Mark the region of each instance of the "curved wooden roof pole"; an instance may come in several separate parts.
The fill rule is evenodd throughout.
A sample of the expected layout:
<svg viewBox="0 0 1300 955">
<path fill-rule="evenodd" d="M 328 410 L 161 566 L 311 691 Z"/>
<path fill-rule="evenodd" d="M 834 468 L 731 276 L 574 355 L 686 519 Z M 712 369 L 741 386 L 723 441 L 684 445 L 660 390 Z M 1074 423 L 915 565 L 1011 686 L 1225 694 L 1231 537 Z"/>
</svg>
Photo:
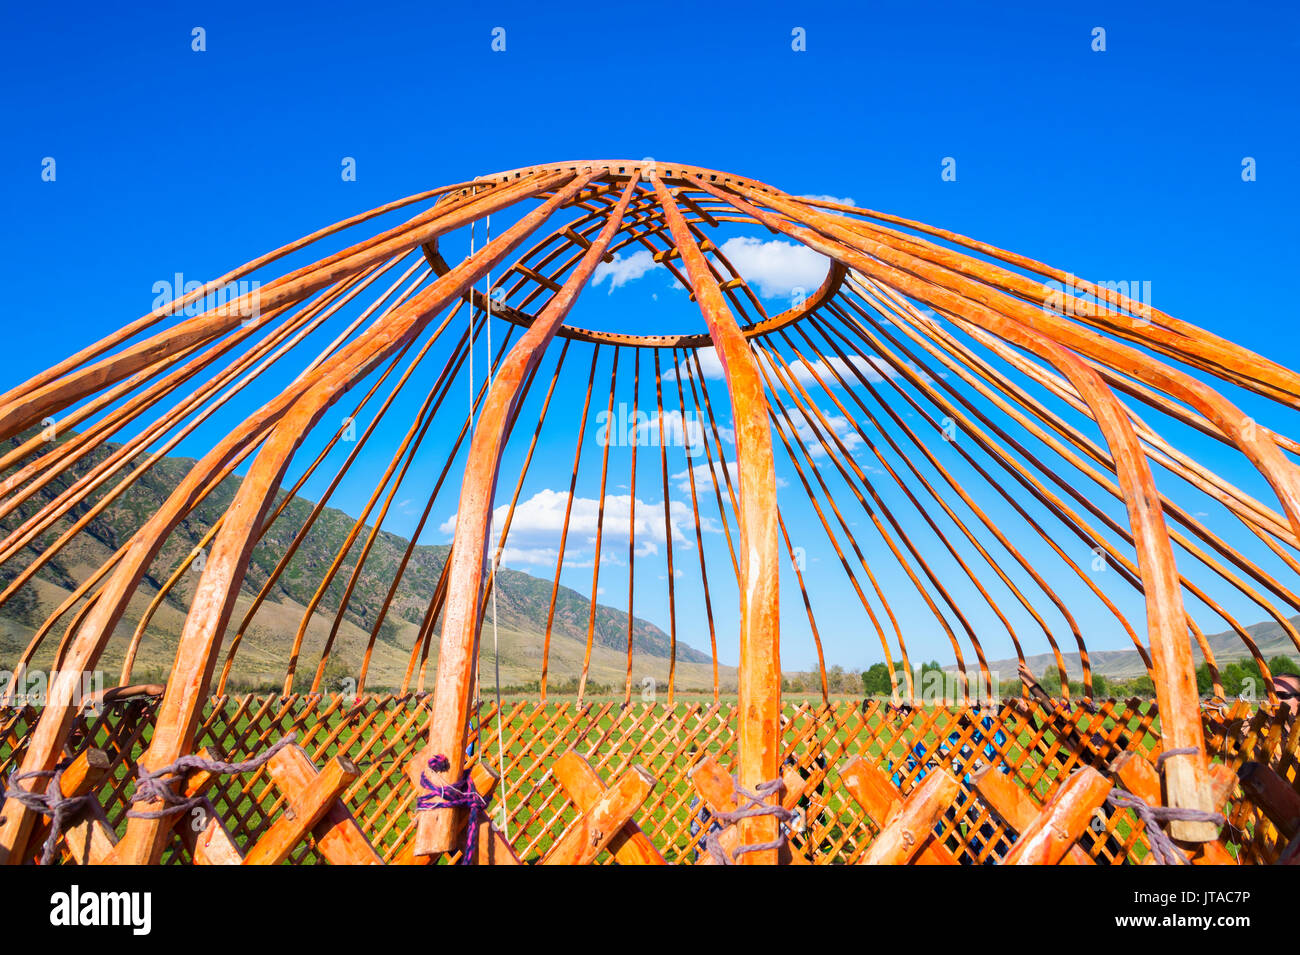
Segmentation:
<svg viewBox="0 0 1300 955">
<path fill-rule="evenodd" d="M 412 334 L 437 312 L 428 310 L 432 299 L 440 299 L 440 309 L 492 263 L 481 254 L 407 304 L 266 404 L 242 423 L 195 465 L 164 504 L 134 536 L 80 628 L 56 678 L 49 683 L 47 702 L 23 759 L 22 772 L 52 769 L 61 755 L 80 704 L 75 695 L 82 673 L 89 671 L 122 618 L 140 580 L 168 536 L 201 495 L 208 479 L 239 455 L 269 436 L 307 398 L 315 408 L 315 393 L 323 386 L 324 407 L 338 397 L 350 382 L 409 340 L 394 329 Z M 282 466 L 263 478 L 260 488 L 250 484 L 252 472 L 229 510 L 191 609 L 148 758 L 151 765 L 165 765 L 170 758 L 153 759 L 165 751 L 184 752 L 193 731 L 193 718 L 164 723 L 173 705 L 196 717 L 216 653 L 198 659 L 207 670 L 186 675 L 187 656 L 198 640 L 208 644 L 221 633 L 238 590 L 229 583 L 241 578 L 249 553 L 231 552 L 218 561 L 218 549 L 251 534 L 274 493 L 266 478 L 280 475 Z M 21 804 L 6 808 L 0 827 L 0 864 L 20 862 L 36 814 Z M 123 840 L 118 856 L 121 861 L 155 859 L 162 848 L 156 820 L 132 820 L 136 823 L 154 823 L 148 838 Z M 500 197 L 492 195 L 485 204 L 454 207 L 448 215 L 434 221 L 429 231 L 446 231 L 480 215 Z M 521 182 L 521 199 L 564 181 L 549 178 L 544 182 Z M 290 453 L 315 419 L 296 421 L 297 439 L 276 453 Z M 492 254 L 503 258 L 514 246 L 501 245 Z M 255 492 L 267 495 L 264 501 L 252 500 Z M 268 460 L 269 444 L 257 460 Z M 342 374 L 344 389 L 336 388 Z"/>
<path fill-rule="evenodd" d="M 537 364 L 621 226 L 627 206 L 639 185 L 631 178 L 601 232 L 563 286 L 505 360 L 490 389 L 471 442 L 457 515 L 435 687 L 429 746 L 415 777 L 434 754 L 444 754 L 450 767 L 443 773 L 430 772 L 430 779 L 440 786 L 460 779 L 463 772 L 465 747 L 478 653 L 480 595 L 483 590 L 483 567 L 487 556 L 489 527 L 500 461 L 524 380 Z M 423 856 L 452 850 L 456 831 L 456 809 L 434 809 L 419 813 L 415 852 Z M 595 173 L 587 173 L 583 181 L 589 181 Z"/>
<path fill-rule="evenodd" d="M 378 478 L 327 569 L 294 585 L 316 589 L 302 610 L 284 678 L 288 690 L 317 625 L 328 627 L 311 690 L 356 649 L 363 691 L 380 630 L 423 610 L 408 655 L 375 654 L 375 679 L 423 689 L 428 660 L 438 660 L 428 747 L 409 761 L 416 778 L 436 753 L 451 762 L 438 783 L 463 776 L 484 608 L 495 578 L 483 575 L 489 547 L 504 547 L 545 419 L 567 414 L 563 378 L 585 387 L 540 665 L 544 701 L 553 630 L 586 645 L 577 692 L 580 710 L 598 644 L 622 646 L 616 623 L 596 635 L 610 444 L 594 463 L 580 460 L 600 357 L 613 350 L 608 411 L 622 395 L 637 409 L 639 349 L 655 349 L 656 407 L 664 415 L 659 349 L 669 349 L 682 422 L 688 388 L 702 429 L 703 463 L 685 462 L 702 592 L 717 702 L 719 651 L 739 629 L 737 780 L 749 790 L 780 776 L 779 538 L 787 529 L 824 535 L 877 634 L 894 688 L 893 642 L 907 665 L 911 619 L 895 613 L 889 581 L 906 579 L 951 639 L 959 671 L 969 642 L 988 684 L 981 624 L 1000 622 L 1023 667 L 1031 618 L 1050 647 L 1068 700 L 1069 674 L 1055 635 L 1066 625 L 1078 643 L 1086 696 L 1093 693 L 1081 618 L 1052 575 L 1063 573 L 1087 608 L 1104 607 L 1134 643 L 1154 682 L 1163 748 L 1167 806 L 1216 810 L 1196 692 L 1194 640 L 1222 690 L 1200 613 L 1223 619 L 1254 660 L 1275 704 L 1268 663 L 1235 612 L 1235 594 L 1260 607 L 1300 647 L 1290 614 L 1300 609 L 1300 442 L 1257 423 L 1208 374 L 1290 409 L 1300 407 L 1300 375 L 1215 335 L 1039 262 L 910 220 L 798 196 L 723 172 L 665 163 L 583 160 L 498 173 L 376 208 L 274 251 L 119 329 L 0 397 L 0 607 L 11 613 L 52 571 L 95 521 L 117 522 L 131 488 L 166 487 L 163 503 L 119 526 L 125 539 L 37 625 L 17 664 L 52 667 L 44 707 L 26 741 L 19 771 L 51 770 L 75 737 L 80 676 L 107 665 L 122 642 L 127 674 L 167 602 L 193 595 L 143 767 L 155 770 L 192 750 L 223 641 L 229 676 L 236 650 L 309 538 L 343 478 Z M 647 256 L 698 303 L 706 327 L 659 335 L 638 326 L 588 330 L 565 324 L 580 293 L 628 255 Z M 754 227 L 831 259 L 821 288 L 777 316 L 727 257 L 734 226 Z M 560 589 L 580 464 L 600 465 L 590 605 L 577 615 Z M 552 340 L 565 339 L 518 474 L 505 525 L 489 540 L 497 480 L 521 438 L 511 432 Z M 1163 436 L 1155 417 L 1246 457 L 1277 496 L 1262 502 Z M 411 559 L 445 480 L 465 468 L 453 550 L 435 579 Z M 364 384 L 371 421 L 350 453 L 336 434 L 309 466 L 295 458 L 349 388 Z M 439 200 L 380 233 L 334 243 L 278 275 L 260 268 L 351 226 L 426 198 Z M 670 704 L 679 613 L 672 494 L 663 420 L 658 452 L 668 558 Z M 428 500 L 394 572 L 377 544 L 400 487 Z M 499 210 L 510 220 L 502 234 L 453 266 L 438 253 L 438 237 Z M 111 862 L 158 862 L 169 837 L 165 823 L 132 817 Z M 0 863 L 30 860 L 34 812 L 13 801 L 0 814 Z M 705 551 L 725 549 L 739 592 L 739 618 L 715 621 Z M 447 398 L 481 334 L 499 319 L 506 333 L 470 388 L 470 410 Z M 458 809 L 417 813 L 414 849 L 424 857 L 452 849 Z M 715 415 L 700 351 L 712 345 L 721 361 L 734 421 Z M 343 462 L 305 519 L 290 506 L 326 457 Z M 632 465 L 629 555 L 644 539 L 635 442 L 612 467 Z M 1215 532 L 1193 508 L 1205 495 L 1259 540 Z M 207 433 L 214 443 L 177 479 L 165 456 Z M 197 314 L 225 280 L 256 276 L 258 290 Z M 743 817 L 735 842 L 774 843 L 775 817 Z M 1146 606 L 1146 638 L 1109 596 L 1111 582 Z M 795 562 L 824 691 L 828 681 L 810 594 Z M 792 468 L 802 486 L 777 509 L 775 465 Z M 1190 843 L 1214 838 L 1212 824 L 1173 822 L 1170 834 Z M 955 472 L 925 445 L 951 422 Z M 279 560 L 266 581 L 248 580 L 258 542 Z M 1077 541 L 1108 563 L 1096 580 L 1069 555 Z M 400 438 L 390 458 L 366 444 L 383 419 Z M 841 486 L 871 522 L 873 536 L 859 545 Z M 1045 280 L 1068 280 L 1077 293 L 1063 309 Z M 377 612 L 361 589 L 373 578 L 388 591 Z M 1046 549 L 1020 552 L 1017 534 L 1026 528 Z M 738 857 L 748 864 L 780 861 L 766 847 Z M 630 561 L 628 610 L 644 606 Z M 446 363 L 426 390 L 424 357 Z M 563 366 L 569 343 L 591 359 Z M 441 655 L 428 652 L 441 618 Z M 240 623 L 230 613 L 256 591 Z M 875 551 L 894 577 L 876 577 Z M 1158 468 L 1180 481 L 1158 489 Z M 1244 545 L 1269 550 L 1259 566 Z M 426 476 L 415 454 L 435 455 Z"/>
<path fill-rule="evenodd" d="M 981 281 L 976 281 L 936 263 L 940 256 L 926 257 L 886 245 L 851 228 L 851 224 L 776 196 L 751 194 L 753 198 L 809 224 L 833 238 L 913 275 L 925 285 L 954 292 L 964 299 L 980 303 L 992 310 L 1099 364 L 1099 375 L 1114 370 L 1157 388 L 1186 403 L 1242 452 L 1270 484 L 1290 521 L 1293 532 L 1300 536 L 1300 469 L 1286 458 L 1272 434 L 1266 433 L 1229 400 L 1200 381 L 1128 346 L 1108 339 L 1093 331 L 1067 321 L 1053 310 L 1012 297 Z"/>
<path fill-rule="evenodd" d="M 1068 379 L 1088 405 L 1103 434 L 1112 456 L 1130 518 L 1146 598 L 1148 627 L 1164 750 L 1193 749 L 1194 753 L 1165 760 L 1168 806 L 1216 812 L 1211 804 L 1194 664 L 1186 636 L 1181 590 L 1173 552 L 1160 501 L 1145 454 L 1122 405 L 1100 374 L 1071 350 L 1047 335 L 972 299 L 930 283 L 905 270 L 906 256 L 839 225 L 834 217 L 767 195 L 757 196 L 740 187 L 746 194 L 814 227 L 796 225 L 735 198 L 736 205 L 770 226 L 874 279 L 881 280 L 917 300 L 956 313 L 1049 362 Z M 1171 822 L 1171 834 L 1186 841 L 1210 841 L 1217 838 L 1217 827 L 1211 823 Z M 702 187 L 713 193 L 716 189 L 705 182 Z"/>
<path fill-rule="evenodd" d="M 309 246 L 315 242 L 353 226 L 421 201 L 463 189 L 471 183 L 465 182 L 421 192 L 345 219 L 319 230 L 250 261 L 157 308 L 147 315 L 119 329 L 92 345 L 83 349 L 0 395 L 0 407 L 22 399 L 38 389 L 83 364 L 96 358 L 142 331 L 169 316 L 183 313 L 185 308 L 262 267 Z"/>
<path fill-rule="evenodd" d="M 334 401 L 374 366 L 420 333 L 428 322 L 460 295 L 584 188 L 591 177 L 581 175 L 483 249 L 345 348 L 326 366 L 275 429 L 256 458 L 227 513 L 227 519 L 213 546 L 187 620 L 148 751 L 139 762 L 154 769 L 171 762 L 189 749 L 226 627 L 239 592 L 228 581 L 243 579 L 257 530 L 297 446 Z M 157 863 L 164 847 L 172 819 L 132 818 L 113 859 L 124 864 Z"/>
<path fill-rule="evenodd" d="M 779 560 L 775 470 L 766 396 L 757 360 L 734 318 L 713 275 L 673 197 L 656 175 L 652 180 L 668 226 L 724 370 L 733 413 L 740 492 L 740 632 L 738 758 L 739 782 L 749 789 L 780 777 L 780 743 L 781 675 L 779 657 Z M 778 822 L 772 814 L 743 818 L 741 840 L 746 845 L 772 842 L 778 835 Z M 747 852 L 736 860 L 745 864 L 774 864 L 777 860 L 776 849 Z"/>
<path fill-rule="evenodd" d="M 71 371 L 0 406 L 0 439 L 9 437 L 99 389 L 170 358 L 191 345 L 210 341 L 257 315 L 284 304 L 300 302 L 310 294 L 397 254 L 419 246 L 458 226 L 555 186 L 564 178 L 546 176 L 439 205 L 406 224 L 286 275 L 216 308 L 207 311 L 99 361 Z"/>
<path fill-rule="evenodd" d="M 1300 407 L 1300 374 L 1212 332 L 1176 318 L 1146 303 L 1133 301 L 1128 296 L 1042 262 L 954 232 L 903 217 L 827 201 L 803 199 L 807 205 L 890 223 L 941 239 L 1042 276 L 1095 298 L 1090 309 L 1077 316 L 1082 322 L 1193 365 L 1216 376 L 1293 407 Z M 993 281 L 999 287 L 1044 302 L 1050 290 L 1003 268 L 967 256 L 954 258 L 952 267 Z M 852 228 L 864 228 L 930 251 L 944 249 L 939 245 L 897 230 L 856 220 L 845 220 Z M 1131 315 L 1120 314 L 1119 309 L 1127 310 Z"/>
</svg>

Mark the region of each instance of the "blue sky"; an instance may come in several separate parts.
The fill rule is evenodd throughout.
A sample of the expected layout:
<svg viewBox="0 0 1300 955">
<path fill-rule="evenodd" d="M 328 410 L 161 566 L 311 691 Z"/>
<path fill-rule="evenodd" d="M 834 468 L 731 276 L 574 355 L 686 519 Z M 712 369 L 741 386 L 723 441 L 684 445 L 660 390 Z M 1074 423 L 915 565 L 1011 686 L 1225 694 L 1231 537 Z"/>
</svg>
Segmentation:
<svg viewBox="0 0 1300 955">
<path fill-rule="evenodd" d="M 5 137 L 0 154 L 0 188 L 10 225 L 1 237 L 9 383 L 14 383 L 151 308 L 154 283 L 175 273 L 205 279 L 320 226 L 403 195 L 500 169 L 579 157 L 659 158 L 732 171 L 799 193 L 829 194 L 950 228 L 1093 278 L 1150 280 L 1155 305 L 1294 367 L 1300 365 L 1291 294 L 1297 250 L 1296 13 L 1282 4 L 1105 4 L 1001 5 L 943 2 L 901 5 L 744 3 L 700 7 L 376 4 L 139 4 L 125 9 L 13 6 L 0 44 Z M 581 306 L 591 325 L 695 328 L 699 315 L 662 275 L 651 274 L 611 292 L 607 284 L 590 291 Z M 819 618 L 831 661 L 859 667 L 880 658 L 859 608 L 830 582 Z M 786 665 L 805 668 L 814 661 L 797 592 L 785 587 Z M 540 452 L 563 463 L 525 493 L 557 485 L 572 456 L 573 435 L 550 430 Z M 944 638 L 912 612 L 914 655 L 952 659 Z M 668 615 L 652 576 L 638 577 L 637 610 L 666 628 Z M 1090 610 L 1095 648 L 1124 647 L 1124 637 Z M 386 458 L 340 492 L 343 506 L 358 505 Z M 683 595 L 684 639 L 701 647 L 698 603 Z M 1262 497 L 1267 493 L 1240 462 L 1224 460 L 1222 470 Z M 660 502 L 657 470 L 639 472 L 647 501 Z M 1267 408 L 1268 422 L 1295 433 L 1291 416 Z M 356 158 L 357 181 L 340 179 L 341 157 Z M 957 159 L 956 182 L 939 177 L 944 156 Z M 574 571 L 565 582 L 586 593 L 590 571 Z M 491 51 L 493 28 L 506 29 L 506 52 Z M 1257 181 L 1242 182 L 1243 157 L 1256 160 Z M 454 511 L 454 497 L 434 508 L 434 526 Z M 990 638 L 990 657 L 1010 656 L 1010 643 Z M 206 52 L 190 50 L 195 26 L 206 30 Z M 566 391 L 557 400 L 571 422 L 577 398 Z M 46 156 L 58 163 L 55 183 L 40 178 Z M 626 577 L 601 598 L 621 606 Z M 806 30 L 806 52 L 790 49 L 794 28 Z M 1188 437 L 1188 450 L 1217 455 L 1217 447 Z M 1095 27 L 1106 29 L 1106 52 L 1091 49 Z M 714 603 L 734 603 L 734 590 L 720 583 Z M 182 449 L 201 454 L 201 434 Z M 571 373 L 590 358 L 575 352 Z"/>
</svg>

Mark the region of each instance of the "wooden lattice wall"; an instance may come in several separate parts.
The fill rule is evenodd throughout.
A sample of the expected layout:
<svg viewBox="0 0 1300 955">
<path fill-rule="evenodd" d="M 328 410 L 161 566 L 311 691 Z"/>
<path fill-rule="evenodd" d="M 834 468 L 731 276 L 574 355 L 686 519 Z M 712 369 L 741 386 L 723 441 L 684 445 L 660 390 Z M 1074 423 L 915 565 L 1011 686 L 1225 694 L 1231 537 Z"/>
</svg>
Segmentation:
<svg viewBox="0 0 1300 955">
<path fill-rule="evenodd" d="M 804 811 L 789 860 L 989 861 L 1007 842 L 984 800 L 1021 832 L 1008 862 L 1054 862 L 1118 782 L 1164 812 L 1168 832 L 1202 860 L 1228 861 L 1217 817 L 1239 780 L 1288 836 L 1288 861 L 1300 861 L 1300 808 L 1281 740 L 1240 774 L 1211 764 L 1199 693 L 1226 693 L 1205 624 L 1234 631 L 1273 707 L 1283 698 L 1249 624 L 1271 620 L 1299 650 L 1300 442 L 1281 431 L 1300 402 L 1300 373 L 1118 291 L 1012 251 L 897 215 L 783 190 L 723 171 L 649 160 L 551 162 L 446 185 L 355 215 L 256 258 L 131 322 L 106 316 L 105 336 L 0 394 L 0 607 L 31 626 L 0 699 L 14 704 L 19 674 L 54 664 L 36 732 L 15 714 L 25 790 L 0 811 L 0 863 L 30 859 L 33 837 L 97 791 L 109 757 L 76 744 L 121 735 L 112 816 L 83 821 L 108 862 L 145 865 L 176 854 L 172 801 L 207 798 L 149 785 L 121 841 L 123 778 L 135 760 L 159 773 L 207 748 L 248 756 L 301 722 L 309 750 L 278 750 L 266 775 L 224 784 L 223 860 L 266 862 L 292 856 L 324 817 L 340 819 L 340 852 L 325 831 L 316 847 L 333 862 L 443 856 L 456 849 L 471 785 L 490 792 L 492 738 L 478 740 L 481 632 L 511 588 L 497 573 L 528 487 L 567 488 L 544 632 L 534 611 L 525 632 L 542 634 L 536 691 L 563 670 L 553 631 L 582 646 L 576 697 L 587 699 L 594 649 L 622 650 L 621 629 L 596 632 L 604 548 L 614 544 L 606 492 L 626 475 L 629 497 L 623 709 L 511 706 L 500 793 L 502 855 L 586 863 L 636 816 L 647 828 L 626 838 L 645 859 L 693 859 L 702 821 L 684 776 L 756 864 L 777 863 L 788 812 Z M 989 661 L 1049 649 L 1062 688 L 1075 652 L 1085 697 L 1097 694 L 1086 629 L 1111 645 L 1129 635 L 1161 710 L 1071 710 L 1050 722 L 1022 712 L 790 710 L 782 704 L 782 651 L 815 652 L 824 695 L 828 677 L 816 613 L 851 606 L 898 699 L 917 699 L 907 635 L 945 632 L 963 699 L 997 693 Z M 704 682 L 679 673 L 678 615 L 704 613 L 717 696 L 720 645 L 735 640 L 737 706 L 706 711 L 632 706 L 637 650 L 635 615 L 647 585 L 667 602 L 667 696 Z M 620 255 L 649 255 L 688 292 L 699 313 L 682 333 L 569 325 L 575 303 Z M 784 303 L 749 285 L 725 247 L 764 231 L 828 261 L 820 287 Z M 354 712 L 296 698 L 209 707 L 242 665 L 285 688 L 326 689 L 331 666 L 355 676 L 355 690 L 432 691 L 433 704 L 370 698 Z M 83 676 L 120 666 L 119 689 L 133 686 L 150 640 L 169 631 L 157 710 L 114 709 L 98 728 L 83 725 Z M 588 528 L 573 502 L 598 488 L 586 625 L 556 602 Z M 1075 862 L 1136 857 L 1145 849 L 1127 820 L 1101 820 Z M 659 433 L 638 459 L 645 426 L 618 447 L 595 423 L 627 400 Z M 413 548 L 456 496 L 452 550 L 417 570 Z M 323 512 L 347 504 L 349 530 L 317 553 Z M 1246 856 L 1268 860 L 1275 840 L 1247 825 L 1234 837 Z M 791 804 L 752 813 L 735 787 L 772 796 L 784 786 Z M 1096 761 L 1047 807 L 1038 802 L 1079 761 Z M 691 416 L 702 441 L 671 441 L 666 420 Z M 634 560 L 646 544 L 666 559 L 662 576 Z M 571 794 L 587 820 L 560 839 Z M 257 633 L 294 633 L 256 660 Z M 973 797 L 966 759 L 992 762 Z M 412 839 L 409 801 L 420 786 L 428 796 Z M 804 573 L 809 544 L 823 555 L 828 574 Z M 639 469 L 663 507 L 637 503 Z M 205 770 L 174 781 L 185 791 L 211 786 Z M 404 499 L 424 508 L 415 524 L 398 519 Z M 179 469 L 171 455 L 193 447 L 203 456 Z M 467 743 L 487 756 L 473 782 Z M 264 832 L 282 797 L 294 811 Z M 404 553 L 375 543 L 401 529 Z M 551 454 L 556 426 L 574 456 Z M 67 753 L 79 762 L 47 792 Z M 410 787 L 400 774 L 413 765 L 428 777 Z M 610 776 L 635 758 L 645 772 Z M 364 826 L 338 804 L 346 791 Z M 687 485 L 671 488 L 684 457 Z M 708 348 L 723 374 L 706 374 Z"/>
<path fill-rule="evenodd" d="M 1155 703 L 1133 700 L 1098 703 L 1094 711 L 1062 703 L 1054 713 L 1036 705 L 922 708 L 900 711 L 880 702 L 788 703 L 784 709 L 784 756 L 808 781 L 791 842 L 816 863 L 852 863 L 864 854 L 882 820 L 871 818 L 847 791 L 839 773 L 857 756 L 882 769 L 905 794 L 937 766 L 963 781 L 960 796 L 939 822 L 944 843 L 963 864 L 997 862 L 1016 836 L 986 805 L 971 786 L 971 775 L 991 762 L 1040 805 L 1054 793 L 1060 780 L 1085 763 L 1103 769 L 1125 750 L 1153 759 L 1160 750 Z M 701 857 L 707 820 L 687 774 L 707 753 L 731 769 L 735 751 L 736 709 L 734 703 L 587 703 L 507 700 L 503 708 L 505 772 L 488 808 L 523 860 L 540 859 L 575 817 L 575 808 L 549 771 L 556 758 L 574 748 L 607 780 L 639 763 L 658 779 L 652 795 L 635 818 L 668 862 L 693 863 Z M 404 772 L 428 737 L 429 697 L 370 696 L 355 702 L 339 697 L 292 695 L 213 699 L 206 708 L 196 744 L 236 761 L 257 754 L 291 731 L 318 765 L 339 754 L 353 760 L 362 773 L 346 791 L 346 803 L 376 850 L 391 862 L 414 840 L 413 788 Z M 1215 760 L 1237 770 L 1245 761 L 1261 761 L 1296 787 L 1300 726 L 1242 703 L 1204 711 L 1204 727 Z M 100 797 L 112 825 L 122 833 L 137 760 L 151 738 L 157 702 L 139 699 L 110 704 L 100 714 L 77 721 L 74 749 L 90 744 L 108 751 L 115 764 Z M 265 772 L 217 779 L 208 793 L 235 841 L 251 846 L 283 812 L 282 799 Z M 1242 863 L 1274 863 L 1289 839 L 1239 790 L 1234 792 L 1223 842 Z M 1098 863 L 1140 862 L 1149 855 L 1143 830 L 1129 811 L 1103 810 L 1078 844 Z M 18 764 L 38 712 L 27 707 L 0 710 L 0 771 L 7 775 Z M 500 753 L 495 706 L 482 703 L 471 744 L 495 768 Z M 309 838 L 289 858 L 298 863 L 323 861 Z M 163 861 L 189 861 L 181 839 L 174 834 Z"/>
</svg>

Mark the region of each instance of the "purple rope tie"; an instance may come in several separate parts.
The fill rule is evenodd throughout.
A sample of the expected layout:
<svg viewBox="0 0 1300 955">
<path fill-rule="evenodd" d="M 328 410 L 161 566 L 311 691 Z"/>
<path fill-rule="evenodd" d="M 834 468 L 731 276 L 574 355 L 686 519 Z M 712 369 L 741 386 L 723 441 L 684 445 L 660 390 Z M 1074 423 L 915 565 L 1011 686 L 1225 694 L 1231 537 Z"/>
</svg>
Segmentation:
<svg viewBox="0 0 1300 955">
<path fill-rule="evenodd" d="M 465 808 L 469 810 L 466 845 L 460 864 L 469 866 L 477 857 L 476 849 L 480 814 L 486 809 L 486 802 L 474 786 L 467 770 L 460 782 L 443 785 L 436 784 L 422 771 L 419 781 L 425 793 L 417 798 L 416 807 L 418 811 Z M 450 768 L 449 760 L 443 754 L 435 754 L 428 760 L 428 769 L 438 773 L 446 773 Z"/>
<path fill-rule="evenodd" d="M 248 773 L 260 768 L 276 754 L 295 740 L 297 733 L 290 733 L 256 758 L 237 763 L 206 759 L 193 754 L 182 756 L 174 762 L 155 771 L 147 773 L 142 766 L 137 768 L 138 778 L 135 790 L 129 798 L 130 803 L 161 801 L 165 806 L 157 810 L 129 810 L 126 815 L 133 818 L 156 819 L 185 812 L 203 803 L 206 799 L 203 795 L 187 798 L 179 794 L 174 787 L 174 783 L 188 773 L 197 770 L 223 775 Z"/>
<path fill-rule="evenodd" d="M 759 784 L 753 792 L 745 788 L 737 782 L 734 789 L 738 805 L 742 799 L 746 804 L 731 811 L 714 813 L 712 818 L 719 825 L 708 833 L 705 840 L 706 848 L 717 864 L 726 865 L 735 864 L 736 857 L 749 852 L 779 849 L 787 842 L 783 826 L 779 827 L 777 838 L 768 842 L 739 845 L 729 857 L 721 842 L 721 835 L 729 827 L 743 819 L 766 815 L 776 816 L 781 824 L 787 824 L 794 818 L 794 812 L 779 805 L 766 802 L 767 798 L 781 789 L 783 780 L 777 779 Z"/>
<path fill-rule="evenodd" d="M 65 767 L 60 767 L 52 771 L 31 771 L 24 773 L 11 773 L 4 795 L 6 800 L 12 799 L 29 809 L 50 817 L 49 833 L 43 845 L 40 864 L 48 866 L 52 862 L 63 827 L 68 818 L 76 814 L 93 798 L 93 794 L 70 797 L 62 796 L 60 783 Z M 44 792 L 35 792 L 18 785 L 25 780 L 43 778 L 49 780 Z"/>
</svg>

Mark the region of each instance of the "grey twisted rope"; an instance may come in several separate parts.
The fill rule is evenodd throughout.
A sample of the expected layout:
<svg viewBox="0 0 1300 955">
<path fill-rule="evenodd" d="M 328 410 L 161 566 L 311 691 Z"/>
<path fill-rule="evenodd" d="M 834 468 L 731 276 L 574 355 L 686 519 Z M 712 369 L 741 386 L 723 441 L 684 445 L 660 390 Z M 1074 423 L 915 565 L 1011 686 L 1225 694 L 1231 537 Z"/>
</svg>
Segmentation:
<svg viewBox="0 0 1300 955">
<path fill-rule="evenodd" d="M 4 793 L 6 800 L 12 799 L 33 811 L 50 817 L 49 833 L 43 845 L 40 864 L 49 865 L 54 857 L 60 835 L 67 819 L 77 813 L 93 798 L 93 793 L 65 798 L 61 791 L 61 778 L 66 767 L 62 766 L 52 771 L 30 771 L 23 773 L 11 773 Z M 42 778 L 49 780 L 44 792 L 35 792 L 18 785 L 24 780 Z"/>
<path fill-rule="evenodd" d="M 777 838 L 768 842 L 739 845 L 729 857 L 721 842 L 721 835 L 728 828 L 743 819 L 767 815 L 776 816 L 780 823 L 790 823 L 795 813 L 779 805 L 766 802 L 767 797 L 781 790 L 783 780 L 778 779 L 760 783 L 752 792 L 736 782 L 734 791 L 738 807 L 730 811 L 713 813 L 713 820 L 719 825 L 706 835 L 705 846 L 716 864 L 727 865 L 735 864 L 736 857 L 749 852 L 778 849 L 785 845 L 786 837 L 779 827 Z M 745 805 L 738 805 L 744 799 Z"/>
<path fill-rule="evenodd" d="M 1108 796 L 1107 801 L 1116 808 L 1133 810 L 1143 822 L 1153 854 L 1158 864 L 1167 865 L 1191 865 L 1190 861 L 1161 827 L 1162 822 L 1175 821 L 1208 822 L 1221 826 L 1227 821 L 1221 813 L 1194 809 L 1171 807 L 1153 807 L 1134 794 L 1115 787 Z M 1156 767 L 1159 771 L 1167 758 L 1177 755 L 1192 755 L 1200 752 L 1196 747 L 1166 750 L 1156 759 Z"/>
<path fill-rule="evenodd" d="M 194 754 L 182 756 L 174 762 L 150 773 L 139 767 L 135 791 L 129 798 L 130 803 L 162 801 L 165 807 L 155 810 L 129 810 L 126 815 L 133 818 L 154 819 L 186 812 L 205 801 L 203 795 L 187 798 L 177 793 L 172 784 L 187 773 L 199 770 L 222 775 L 247 773 L 260 768 L 277 753 L 296 739 L 296 733 L 290 733 L 257 757 L 238 763 L 207 759 Z"/>
<path fill-rule="evenodd" d="M 1200 750 L 1195 747 L 1182 747 L 1163 751 L 1155 760 L 1155 767 L 1158 771 L 1162 771 L 1164 763 L 1168 758 L 1178 755 L 1192 755 L 1199 754 Z"/>
</svg>

